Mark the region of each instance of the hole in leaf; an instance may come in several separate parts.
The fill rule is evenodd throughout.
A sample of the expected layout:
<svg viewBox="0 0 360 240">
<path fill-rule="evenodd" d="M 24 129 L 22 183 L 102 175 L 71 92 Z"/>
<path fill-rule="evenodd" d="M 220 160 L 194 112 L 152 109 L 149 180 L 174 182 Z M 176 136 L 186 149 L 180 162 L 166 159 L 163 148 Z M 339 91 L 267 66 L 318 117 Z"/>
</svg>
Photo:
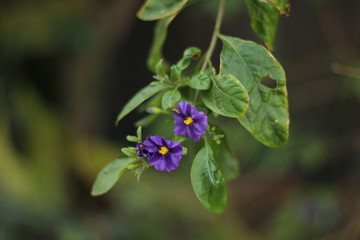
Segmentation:
<svg viewBox="0 0 360 240">
<path fill-rule="evenodd" d="M 269 77 L 270 76 L 264 76 L 266 77 L 262 77 L 262 79 L 260 83 L 262 85 L 271 89 L 276 89 L 277 87 L 277 82 L 276 80 Z"/>
</svg>

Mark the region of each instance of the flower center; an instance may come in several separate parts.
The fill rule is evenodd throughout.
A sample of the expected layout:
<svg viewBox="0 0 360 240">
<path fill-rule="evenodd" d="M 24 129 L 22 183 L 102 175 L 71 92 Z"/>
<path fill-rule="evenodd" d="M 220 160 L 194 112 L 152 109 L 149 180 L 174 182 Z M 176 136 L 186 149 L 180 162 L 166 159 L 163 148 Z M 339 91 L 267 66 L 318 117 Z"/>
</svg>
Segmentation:
<svg viewBox="0 0 360 240">
<path fill-rule="evenodd" d="M 191 117 L 187 117 L 185 121 L 184 119 L 184 123 L 187 125 L 189 125 L 193 123 L 193 119 Z"/>
<path fill-rule="evenodd" d="M 161 147 L 160 148 L 159 153 L 163 155 L 167 154 L 169 151 L 165 146 Z"/>
</svg>

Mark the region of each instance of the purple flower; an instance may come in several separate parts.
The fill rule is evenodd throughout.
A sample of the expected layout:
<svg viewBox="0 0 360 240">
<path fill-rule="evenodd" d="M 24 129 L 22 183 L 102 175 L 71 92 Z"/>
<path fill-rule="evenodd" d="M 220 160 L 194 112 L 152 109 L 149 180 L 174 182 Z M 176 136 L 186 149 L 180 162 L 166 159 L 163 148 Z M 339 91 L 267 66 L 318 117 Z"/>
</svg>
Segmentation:
<svg viewBox="0 0 360 240">
<path fill-rule="evenodd" d="M 140 157 L 145 157 L 149 154 L 148 153 L 146 149 L 146 145 L 144 143 L 140 142 L 138 142 L 136 146 L 136 147 L 138 151 L 138 152 L 137 156 Z"/>
<path fill-rule="evenodd" d="M 179 166 L 180 161 L 182 157 L 182 148 L 180 143 L 169 140 L 165 140 L 162 136 L 148 136 L 144 142 L 145 148 L 148 158 L 148 162 L 153 165 L 155 169 L 161 171 L 165 171 L 165 170 L 169 172 L 175 169 Z"/>
<path fill-rule="evenodd" d="M 181 102 L 173 109 L 174 121 L 176 127 L 174 131 L 175 134 L 184 136 L 192 139 L 195 141 L 200 141 L 201 136 L 205 134 L 208 127 L 207 117 L 203 112 L 199 112 L 194 106 L 187 102 Z"/>
</svg>

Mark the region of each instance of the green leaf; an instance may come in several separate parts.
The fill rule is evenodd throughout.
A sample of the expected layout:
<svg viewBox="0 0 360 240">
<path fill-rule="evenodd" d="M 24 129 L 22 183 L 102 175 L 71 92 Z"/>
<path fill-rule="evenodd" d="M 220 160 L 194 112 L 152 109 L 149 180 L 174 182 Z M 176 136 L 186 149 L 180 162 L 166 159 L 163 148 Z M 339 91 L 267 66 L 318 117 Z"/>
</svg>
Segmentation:
<svg viewBox="0 0 360 240">
<path fill-rule="evenodd" d="M 279 12 L 281 14 L 285 14 L 283 15 L 289 16 L 290 8 L 289 0 L 264 0 L 267 1 L 271 2 L 274 6 Z"/>
<path fill-rule="evenodd" d="M 226 182 L 215 161 L 211 147 L 207 143 L 196 155 L 191 168 L 191 182 L 195 193 L 198 198 L 205 208 L 215 213 L 220 213 L 224 211 L 227 203 L 227 191 Z"/>
<path fill-rule="evenodd" d="M 97 196 L 105 193 L 111 189 L 119 179 L 122 175 L 125 170 L 126 170 L 127 166 L 136 160 L 137 159 L 129 158 L 119 158 L 112 162 L 111 162 L 104 167 L 99 173 L 92 188 L 91 195 L 93 196 Z"/>
<path fill-rule="evenodd" d="M 151 83 L 146 87 L 142 89 L 137 93 L 133 97 L 124 107 L 117 117 L 116 124 L 118 124 L 120 120 L 146 100 L 151 97 L 157 93 L 171 88 L 171 86 L 166 84 L 157 82 L 152 82 L 154 83 Z M 157 84 L 152 84 L 155 83 Z"/>
<path fill-rule="evenodd" d="M 207 90 L 210 88 L 211 84 L 211 80 L 209 76 L 204 72 L 199 72 L 191 77 L 190 81 L 188 82 L 187 83 L 188 86 L 194 89 L 201 90 Z"/>
<path fill-rule="evenodd" d="M 175 16 L 170 16 L 157 21 L 154 31 L 154 35 L 152 44 L 150 52 L 147 61 L 147 65 L 150 70 L 155 73 L 156 71 L 156 66 L 159 62 L 160 60 L 164 58 L 162 53 L 163 45 L 166 39 L 168 27 Z M 166 72 L 169 67 L 169 64 L 164 60 L 163 59 L 162 67 Z"/>
<path fill-rule="evenodd" d="M 287 95 L 285 73 L 278 61 L 273 57 L 271 53 L 262 46 L 252 42 L 226 36 L 220 36 L 224 44 L 221 54 L 221 61 L 220 74 L 231 74 L 238 78 L 249 93 L 251 103 L 248 112 L 244 117 L 238 118 L 240 122 L 257 140 L 270 147 L 278 147 L 287 142 L 289 131 L 289 119 Z M 261 84 L 262 78 L 271 78 L 277 82 L 277 88 L 271 89 Z"/>
<path fill-rule="evenodd" d="M 132 136 L 128 135 L 126 138 L 128 141 L 137 143 L 138 141 L 139 143 L 139 138 L 136 136 Z"/>
<path fill-rule="evenodd" d="M 170 81 L 172 82 L 176 82 L 180 80 L 181 76 L 181 69 L 179 69 L 177 65 L 172 65 L 170 69 Z"/>
<path fill-rule="evenodd" d="M 121 150 L 126 156 L 131 157 L 137 157 L 137 149 L 133 147 L 124 147 L 126 148 L 122 148 Z"/>
<path fill-rule="evenodd" d="M 142 139 L 142 128 L 140 125 L 137 129 L 137 136 L 140 142 Z"/>
<path fill-rule="evenodd" d="M 192 59 L 197 59 L 200 57 L 201 51 L 199 48 L 193 47 L 188 47 L 184 52 L 183 57 L 176 65 L 181 71 L 185 70 L 190 64 Z"/>
<path fill-rule="evenodd" d="M 173 89 L 168 91 L 163 95 L 162 102 L 162 108 L 164 109 L 168 109 L 173 107 L 181 100 L 181 96 L 180 92 L 176 89 Z"/>
<path fill-rule="evenodd" d="M 161 82 L 163 82 L 169 80 L 168 78 L 169 78 L 167 74 L 168 67 L 169 67 L 167 63 L 165 63 L 163 59 L 160 59 L 158 63 L 156 64 L 155 69 L 156 75 L 157 76 L 153 77 Z"/>
<path fill-rule="evenodd" d="M 193 57 L 197 57 L 201 53 L 200 49 L 193 47 L 189 47 L 191 48 L 187 48 L 184 52 L 183 57 L 177 64 L 171 66 L 170 71 L 170 81 L 175 82 L 177 82 L 182 79 L 181 78 L 182 71 L 186 69 L 190 64 Z"/>
<path fill-rule="evenodd" d="M 262 39 L 270 50 L 272 50 L 278 24 L 279 14 L 278 10 L 275 7 L 271 2 L 262 1 L 258 0 L 245 0 L 251 21 L 251 26 L 260 39 Z"/>
<path fill-rule="evenodd" d="M 141 7 L 137 14 L 138 17 L 143 20 L 148 21 L 160 19 L 168 16 L 176 14 L 185 6 L 188 1 L 189 0 L 147 0 Z"/>
<path fill-rule="evenodd" d="M 204 104 L 210 109 L 214 112 L 227 117 L 234 117 L 234 118 L 242 116 L 246 113 L 249 106 L 249 97 L 247 92 L 238 79 L 228 73 L 227 75 L 220 76 L 222 75 L 212 76 L 212 84 L 211 88 L 207 91 L 201 92 Z"/>
</svg>

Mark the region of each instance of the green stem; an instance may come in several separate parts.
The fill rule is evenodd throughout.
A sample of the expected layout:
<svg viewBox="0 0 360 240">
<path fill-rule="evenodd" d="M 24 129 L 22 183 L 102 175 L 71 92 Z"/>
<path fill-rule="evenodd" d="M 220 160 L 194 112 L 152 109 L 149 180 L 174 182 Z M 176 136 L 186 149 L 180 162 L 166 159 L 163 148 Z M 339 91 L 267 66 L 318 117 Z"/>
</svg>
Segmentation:
<svg viewBox="0 0 360 240">
<path fill-rule="evenodd" d="M 210 60 L 216 45 L 217 41 L 217 36 L 220 31 L 221 24 L 223 19 L 224 10 L 225 0 L 220 0 L 218 10 L 215 24 L 214 29 L 210 43 L 209 47 L 206 53 L 203 64 L 202 65 L 200 71 L 204 71 L 206 68 Z"/>
<path fill-rule="evenodd" d="M 214 29 L 211 40 L 209 46 L 208 50 L 206 52 L 203 63 L 201 67 L 200 71 L 204 71 L 208 65 L 209 62 L 214 51 L 217 41 L 217 36 L 220 31 L 221 24 L 223 19 L 224 12 L 225 0 L 219 0 L 219 4 L 216 19 Z M 198 99 L 199 91 L 199 90 L 196 90 L 195 95 L 194 102 L 195 106 Z"/>
</svg>

